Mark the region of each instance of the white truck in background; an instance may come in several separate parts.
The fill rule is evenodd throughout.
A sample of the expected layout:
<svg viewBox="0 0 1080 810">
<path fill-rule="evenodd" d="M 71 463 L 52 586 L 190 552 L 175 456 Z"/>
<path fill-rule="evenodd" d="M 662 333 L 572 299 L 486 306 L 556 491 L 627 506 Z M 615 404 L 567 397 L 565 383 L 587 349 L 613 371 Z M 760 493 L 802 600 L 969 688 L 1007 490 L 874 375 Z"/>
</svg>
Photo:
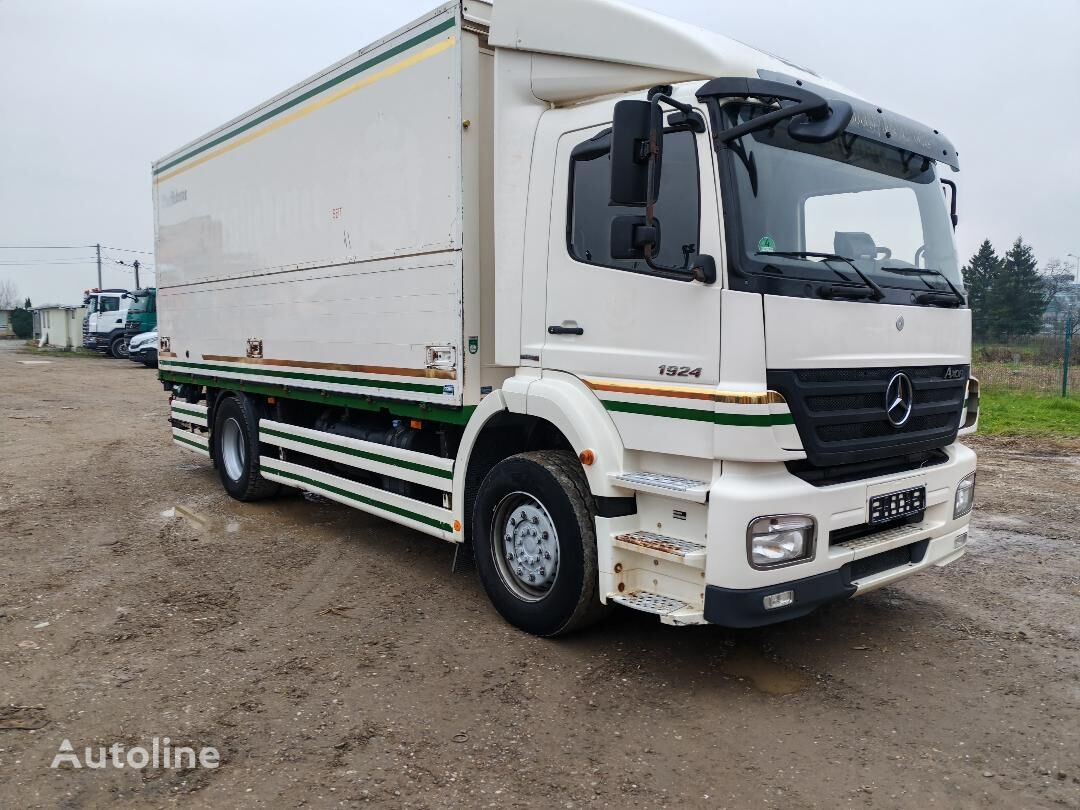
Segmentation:
<svg viewBox="0 0 1080 810">
<path fill-rule="evenodd" d="M 301 488 L 454 543 L 470 543 L 485 590 L 506 620 L 534 634 L 556 635 L 584 626 L 614 602 L 658 615 L 664 623 L 754 626 L 805 615 L 824 603 L 862 594 L 964 555 L 974 488 L 975 454 L 957 440 L 978 425 L 978 385 L 970 376 L 970 325 L 952 233 L 955 222 L 955 149 L 937 130 L 902 117 L 800 68 L 719 35 L 610 0 L 467 0 L 449 3 L 153 164 L 161 378 L 171 394 L 172 436 L 179 446 L 213 459 L 226 492 L 244 502 L 270 497 L 285 487 Z"/>
<path fill-rule="evenodd" d="M 84 305 L 87 311 L 83 324 L 83 343 L 85 347 L 116 358 L 123 358 L 127 356 L 127 337 L 125 333 L 125 326 L 128 310 L 131 304 L 127 289 L 88 289 L 84 295 Z"/>
</svg>

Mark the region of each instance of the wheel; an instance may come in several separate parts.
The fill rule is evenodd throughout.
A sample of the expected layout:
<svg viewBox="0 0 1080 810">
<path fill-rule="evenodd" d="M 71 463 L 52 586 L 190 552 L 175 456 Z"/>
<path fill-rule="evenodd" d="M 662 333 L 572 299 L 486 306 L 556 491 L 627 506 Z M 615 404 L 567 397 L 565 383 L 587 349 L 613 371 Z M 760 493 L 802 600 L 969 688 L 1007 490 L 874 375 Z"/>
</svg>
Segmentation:
<svg viewBox="0 0 1080 810">
<path fill-rule="evenodd" d="M 120 359 L 126 358 L 128 354 L 128 348 L 126 339 L 122 334 L 112 339 L 109 346 L 109 353 L 113 358 Z"/>
<path fill-rule="evenodd" d="M 230 395 L 220 400 L 215 410 L 214 428 L 211 439 L 212 455 L 224 488 L 231 497 L 246 502 L 261 500 L 276 496 L 282 489 L 282 485 L 262 478 L 259 468 L 260 444 L 258 440 L 258 414 L 251 400 L 244 396 Z"/>
<path fill-rule="evenodd" d="M 496 464 L 481 483 L 473 510 L 472 536 L 477 569 L 482 583 L 495 608 L 510 623 L 527 632 L 542 636 L 557 636 L 581 628 L 601 618 L 605 611 L 599 600 L 595 511 L 588 483 L 575 455 L 565 451 L 538 451 L 513 456 Z"/>
</svg>

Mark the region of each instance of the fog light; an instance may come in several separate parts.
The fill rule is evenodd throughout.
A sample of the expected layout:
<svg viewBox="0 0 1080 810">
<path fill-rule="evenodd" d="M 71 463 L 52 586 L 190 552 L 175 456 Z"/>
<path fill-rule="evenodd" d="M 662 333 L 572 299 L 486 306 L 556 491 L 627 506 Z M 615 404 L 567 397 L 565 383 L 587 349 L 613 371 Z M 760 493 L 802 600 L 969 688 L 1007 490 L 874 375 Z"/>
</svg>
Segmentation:
<svg viewBox="0 0 1080 810">
<path fill-rule="evenodd" d="M 810 559 L 814 552 L 815 522 L 812 517 L 804 515 L 782 515 L 757 518 L 751 522 L 747 531 L 748 555 L 751 566 L 760 569 L 786 565 Z"/>
<path fill-rule="evenodd" d="M 763 605 L 766 610 L 771 610 L 787 606 L 794 602 L 794 590 L 788 590 L 779 593 L 768 595 L 763 598 Z"/>
<path fill-rule="evenodd" d="M 968 536 L 967 532 L 963 532 L 955 536 L 954 541 L 954 550 L 965 547 L 968 541 Z"/>
<path fill-rule="evenodd" d="M 975 473 L 973 472 L 962 480 L 958 485 L 956 490 L 954 502 L 954 520 L 967 515 L 972 510 L 975 484 Z"/>
</svg>

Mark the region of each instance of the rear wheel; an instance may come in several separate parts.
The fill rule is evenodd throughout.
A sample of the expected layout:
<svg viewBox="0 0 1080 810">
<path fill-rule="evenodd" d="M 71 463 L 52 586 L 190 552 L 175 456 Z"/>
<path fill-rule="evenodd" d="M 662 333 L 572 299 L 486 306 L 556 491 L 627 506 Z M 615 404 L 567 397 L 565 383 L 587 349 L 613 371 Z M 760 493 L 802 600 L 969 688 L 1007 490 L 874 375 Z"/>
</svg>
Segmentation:
<svg viewBox="0 0 1080 810">
<path fill-rule="evenodd" d="M 483 585 L 497 611 L 508 621 L 523 630 L 542 636 L 557 636 L 588 625 L 604 615 L 604 606 L 599 602 L 595 512 L 588 483 L 574 454 L 563 451 L 541 451 L 519 454 L 496 464 L 480 485 L 473 512 L 472 534 L 476 564 Z"/>
<path fill-rule="evenodd" d="M 273 497 L 281 491 L 282 485 L 263 478 L 259 470 L 260 443 L 258 439 L 258 425 L 259 417 L 255 406 L 249 398 L 242 395 L 228 395 L 220 401 L 215 410 L 214 428 L 212 436 L 212 454 L 223 486 L 230 496 L 241 501 L 255 501 Z"/>
<path fill-rule="evenodd" d="M 128 357 L 128 345 L 125 336 L 120 335 L 113 338 L 110 343 L 109 352 L 112 357 L 118 359 L 122 359 Z"/>
</svg>

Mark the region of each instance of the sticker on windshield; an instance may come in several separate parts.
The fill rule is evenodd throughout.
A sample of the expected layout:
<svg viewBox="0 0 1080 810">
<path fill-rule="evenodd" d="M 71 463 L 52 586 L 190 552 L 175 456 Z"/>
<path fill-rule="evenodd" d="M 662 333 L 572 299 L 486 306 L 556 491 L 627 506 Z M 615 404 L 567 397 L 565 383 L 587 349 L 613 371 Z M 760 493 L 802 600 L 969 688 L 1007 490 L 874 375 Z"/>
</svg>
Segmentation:
<svg viewBox="0 0 1080 810">
<path fill-rule="evenodd" d="M 771 253 L 775 251 L 775 242 L 771 236 L 765 235 L 760 238 L 757 245 L 757 249 L 759 253 Z"/>
</svg>

